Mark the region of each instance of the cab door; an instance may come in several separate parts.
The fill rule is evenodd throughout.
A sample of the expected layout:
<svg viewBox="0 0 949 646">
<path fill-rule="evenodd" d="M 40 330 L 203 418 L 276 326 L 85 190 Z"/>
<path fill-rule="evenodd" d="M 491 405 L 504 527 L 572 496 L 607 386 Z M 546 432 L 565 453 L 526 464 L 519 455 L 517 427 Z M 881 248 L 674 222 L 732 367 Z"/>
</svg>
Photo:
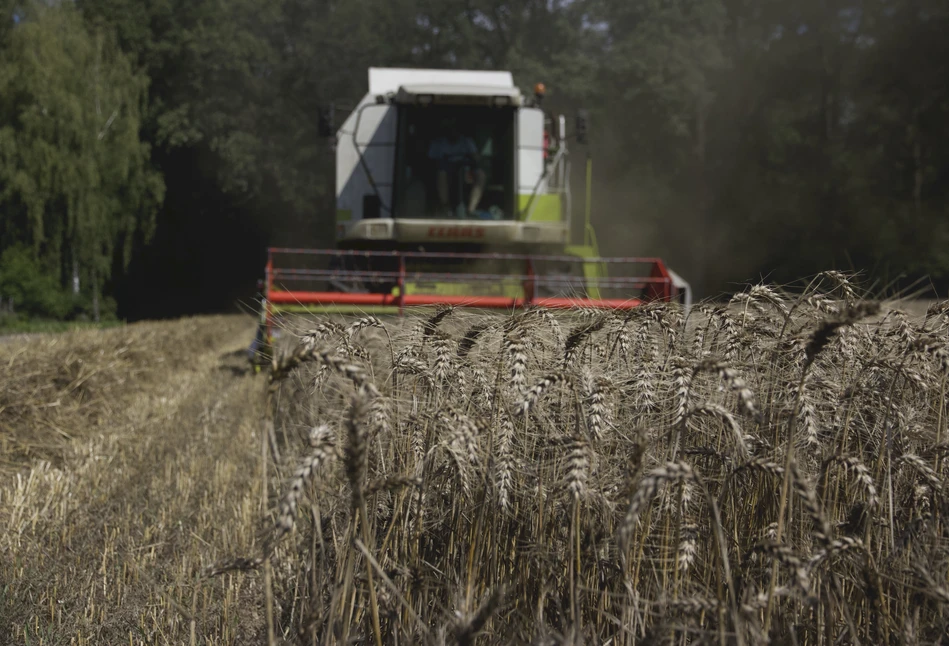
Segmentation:
<svg viewBox="0 0 949 646">
<path fill-rule="evenodd" d="M 531 219 L 538 202 L 536 196 L 546 193 L 546 180 L 544 176 L 544 112 L 538 108 L 523 107 L 518 110 L 517 127 L 516 179 L 517 185 L 517 209 L 521 220 Z M 531 199 L 532 194 L 535 198 Z"/>
</svg>

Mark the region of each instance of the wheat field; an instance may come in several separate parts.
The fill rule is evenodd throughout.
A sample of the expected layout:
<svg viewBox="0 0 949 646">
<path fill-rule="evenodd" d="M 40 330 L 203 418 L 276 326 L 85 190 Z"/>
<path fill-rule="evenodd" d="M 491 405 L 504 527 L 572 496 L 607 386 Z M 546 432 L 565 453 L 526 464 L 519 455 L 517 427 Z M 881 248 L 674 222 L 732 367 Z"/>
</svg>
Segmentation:
<svg viewBox="0 0 949 646">
<path fill-rule="evenodd" d="M 945 502 L 949 304 L 935 304 L 923 315 L 865 298 L 847 276 L 827 271 L 794 295 L 762 285 L 684 314 L 679 305 L 653 304 L 628 312 L 530 310 L 497 314 L 458 309 L 412 312 L 404 318 L 348 317 L 286 318 L 272 367 L 258 376 L 245 375 L 230 353 L 253 323 L 235 320 L 229 337 L 218 321 L 201 329 L 216 340 L 183 345 L 181 366 L 139 383 L 134 400 L 155 398 L 152 381 L 179 398 L 170 414 L 137 412 L 150 432 L 107 433 L 69 440 L 60 463 L 34 457 L 0 488 L 2 611 L 16 643 L 407 644 L 930 644 L 945 640 L 949 597 L 949 554 L 941 512 Z M 139 410 L 134 405 L 104 417 L 100 426 Z"/>
</svg>

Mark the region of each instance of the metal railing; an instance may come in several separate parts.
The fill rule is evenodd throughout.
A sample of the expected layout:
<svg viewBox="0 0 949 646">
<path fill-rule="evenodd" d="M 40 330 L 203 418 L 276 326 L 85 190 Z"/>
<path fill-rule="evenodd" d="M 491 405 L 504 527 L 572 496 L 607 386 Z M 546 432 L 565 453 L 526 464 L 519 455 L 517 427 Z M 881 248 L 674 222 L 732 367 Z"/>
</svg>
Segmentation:
<svg viewBox="0 0 949 646">
<path fill-rule="evenodd" d="M 496 253 L 367 251 L 312 249 L 275 247 L 269 249 L 266 271 L 266 298 L 268 307 L 289 305 L 378 306 L 397 308 L 401 315 L 407 306 L 448 305 L 503 309 L 537 306 L 556 308 L 586 307 L 612 309 L 630 309 L 641 305 L 644 300 L 672 300 L 678 291 L 668 270 L 660 259 L 648 257 L 609 258 L 605 257 L 587 258 L 565 255 L 540 255 Z M 520 285 L 519 296 L 508 296 L 468 294 L 462 295 L 407 293 L 406 285 L 426 282 L 480 284 L 514 283 Z M 522 266 L 521 272 L 465 272 L 416 270 L 410 267 L 412 263 L 431 261 L 467 261 Z M 588 288 L 598 295 L 600 289 L 643 292 L 625 298 L 592 298 L 588 296 L 540 296 L 537 288 Z M 366 264 L 363 268 L 330 267 L 322 268 L 279 266 L 275 258 L 293 256 L 304 260 L 315 257 Z M 315 282 L 366 282 L 395 287 L 389 291 L 369 292 L 308 289 L 306 284 Z M 582 267 L 586 263 L 610 267 L 641 265 L 648 268 L 648 275 L 584 277 Z M 548 263 L 580 264 L 582 275 L 538 274 L 538 266 Z M 374 261 L 382 262 L 386 268 L 373 269 L 368 266 Z M 304 284 L 304 288 L 287 288 L 287 283 Z"/>
</svg>

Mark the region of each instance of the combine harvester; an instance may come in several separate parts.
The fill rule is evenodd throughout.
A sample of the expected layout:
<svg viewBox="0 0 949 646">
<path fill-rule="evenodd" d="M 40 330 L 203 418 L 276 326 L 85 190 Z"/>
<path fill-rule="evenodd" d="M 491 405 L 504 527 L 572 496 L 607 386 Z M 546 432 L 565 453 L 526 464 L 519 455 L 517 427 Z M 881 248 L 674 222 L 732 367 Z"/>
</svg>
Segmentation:
<svg viewBox="0 0 949 646">
<path fill-rule="evenodd" d="M 445 305 L 500 309 L 525 307 L 630 309 L 648 300 L 680 300 L 688 306 L 692 296 L 689 286 L 657 258 L 600 258 L 591 221 L 591 163 L 588 155 L 581 244 L 572 244 L 573 223 L 568 138 L 585 144 L 586 116 L 579 112 L 574 133 L 568 136 L 565 117 L 546 114 L 541 105 L 545 88 L 538 84 L 533 97 L 523 97 L 510 72 L 373 68 L 369 70 L 369 90 L 336 133 L 336 249 L 269 248 L 262 306 L 262 336 L 271 341 L 275 317 L 287 311 L 402 313 L 406 307 Z M 323 133 L 332 136 L 332 111 L 320 117 Z"/>
</svg>

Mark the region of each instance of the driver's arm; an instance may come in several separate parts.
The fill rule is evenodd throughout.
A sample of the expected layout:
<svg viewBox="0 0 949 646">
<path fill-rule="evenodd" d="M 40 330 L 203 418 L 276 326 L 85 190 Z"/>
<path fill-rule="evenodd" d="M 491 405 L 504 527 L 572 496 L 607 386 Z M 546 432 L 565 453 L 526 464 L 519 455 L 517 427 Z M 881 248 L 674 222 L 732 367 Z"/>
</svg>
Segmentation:
<svg viewBox="0 0 949 646">
<path fill-rule="evenodd" d="M 473 160 L 476 165 L 480 165 L 481 161 L 481 157 L 480 153 L 475 144 L 472 138 L 466 136 L 465 142 L 466 151 L 469 157 Z"/>
</svg>

